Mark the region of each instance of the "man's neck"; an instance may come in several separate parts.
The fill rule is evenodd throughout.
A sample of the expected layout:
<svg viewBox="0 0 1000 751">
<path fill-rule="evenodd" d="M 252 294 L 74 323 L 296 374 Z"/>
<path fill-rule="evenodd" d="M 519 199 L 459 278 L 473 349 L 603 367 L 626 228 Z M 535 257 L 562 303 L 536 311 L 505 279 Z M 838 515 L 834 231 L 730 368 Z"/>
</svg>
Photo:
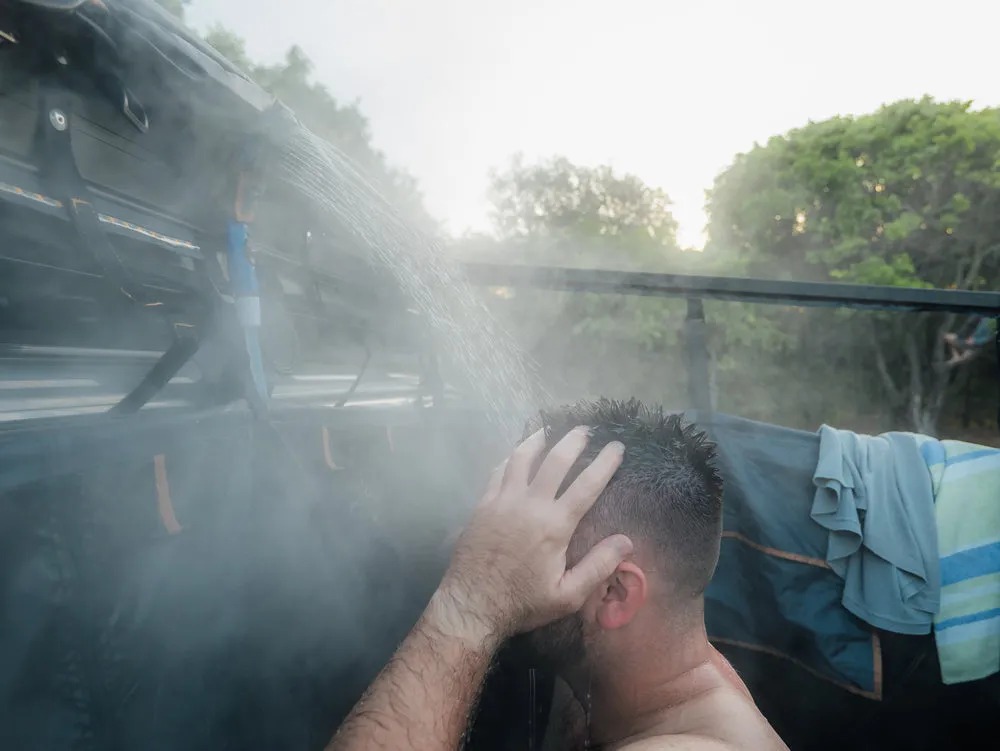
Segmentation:
<svg viewBox="0 0 1000 751">
<path fill-rule="evenodd" d="M 720 685 L 718 673 L 713 664 L 713 649 L 707 639 L 703 621 L 699 619 L 693 624 L 657 634 L 650 639 L 651 647 L 635 657 L 631 664 L 620 662 L 600 674 L 574 676 L 571 682 L 574 693 L 588 715 L 588 730 L 591 743 L 600 746 L 654 734 L 660 729 L 666 716 L 675 708 Z"/>
</svg>

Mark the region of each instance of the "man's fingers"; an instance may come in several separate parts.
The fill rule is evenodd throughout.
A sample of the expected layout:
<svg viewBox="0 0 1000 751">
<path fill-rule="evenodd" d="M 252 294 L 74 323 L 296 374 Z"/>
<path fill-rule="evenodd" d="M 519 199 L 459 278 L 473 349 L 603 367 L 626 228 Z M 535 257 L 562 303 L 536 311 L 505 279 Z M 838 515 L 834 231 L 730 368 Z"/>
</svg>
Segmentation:
<svg viewBox="0 0 1000 751">
<path fill-rule="evenodd" d="M 572 514 L 572 521 L 574 528 L 594 504 L 599 496 L 605 489 L 622 462 L 625 448 L 621 443 L 613 442 L 604 447 L 592 463 L 583 470 L 562 497 L 561 503 L 565 503 Z"/>
<path fill-rule="evenodd" d="M 537 459 L 544 450 L 546 441 L 544 430 L 539 430 L 521 443 L 514 451 L 507 462 L 503 480 L 504 485 L 510 484 L 516 487 L 527 487 L 531 471 Z"/>
<path fill-rule="evenodd" d="M 549 452 L 542 463 L 531 484 L 534 494 L 541 497 L 554 499 L 567 475 L 585 449 L 589 440 L 589 430 L 584 427 L 577 427 L 565 435 Z"/>
<path fill-rule="evenodd" d="M 626 535 L 614 535 L 597 544 L 578 564 L 564 574 L 560 587 L 567 600 L 575 609 L 579 608 L 586 599 L 602 582 L 613 574 L 616 569 L 633 551 L 633 542 Z"/>
</svg>

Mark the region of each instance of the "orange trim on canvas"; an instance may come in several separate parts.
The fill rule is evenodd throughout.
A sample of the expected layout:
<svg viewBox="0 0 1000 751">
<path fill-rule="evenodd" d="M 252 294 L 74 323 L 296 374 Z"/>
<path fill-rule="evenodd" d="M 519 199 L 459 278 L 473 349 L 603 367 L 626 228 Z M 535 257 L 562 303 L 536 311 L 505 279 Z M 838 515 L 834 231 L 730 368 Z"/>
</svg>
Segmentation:
<svg viewBox="0 0 1000 751">
<path fill-rule="evenodd" d="M 252 176 L 245 172 L 241 172 L 238 178 L 236 194 L 234 205 L 234 212 L 236 221 L 246 224 L 253 222 L 255 213 L 252 206 L 246 205 L 247 194 L 252 186 Z"/>
<path fill-rule="evenodd" d="M 710 641 L 765 653 L 791 662 L 817 677 L 833 684 L 851 693 L 880 702 L 883 697 L 883 665 L 880 639 L 877 632 L 872 632 L 872 652 L 874 689 L 869 691 L 826 677 L 793 657 L 771 648 L 723 638 L 710 637 Z M 755 542 L 736 532 L 724 531 L 722 537 L 743 543 L 766 555 L 819 568 L 832 569 L 825 560 L 779 550 Z"/>
<path fill-rule="evenodd" d="M 176 534 L 182 531 L 182 527 L 177 520 L 172 503 L 167 476 L 165 460 L 165 455 L 159 454 L 154 457 L 154 470 L 158 512 L 161 522 L 169 534 Z"/>
<path fill-rule="evenodd" d="M 788 552 L 765 546 L 750 540 L 737 532 L 725 531 L 721 534 L 724 539 L 731 539 L 736 540 L 753 548 L 764 554 L 790 561 L 827 569 L 832 568 L 825 560 Z"/>
<path fill-rule="evenodd" d="M 328 428 L 324 426 L 322 429 L 322 438 L 324 457 L 325 462 L 329 469 L 336 471 L 342 469 L 338 466 L 337 466 L 332 457 L 329 432 Z"/>
</svg>

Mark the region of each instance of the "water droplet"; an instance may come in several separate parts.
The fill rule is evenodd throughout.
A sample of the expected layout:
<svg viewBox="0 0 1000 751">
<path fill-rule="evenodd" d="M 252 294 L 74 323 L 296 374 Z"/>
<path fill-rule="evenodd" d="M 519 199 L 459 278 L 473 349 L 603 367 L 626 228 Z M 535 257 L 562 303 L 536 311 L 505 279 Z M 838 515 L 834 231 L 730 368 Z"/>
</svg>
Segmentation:
<svg viewBox="0 0 1000 751">
<path fill-rule="evenodd" d="M 529 751 L 534 751 L 535 735 L 535 719 L 537 710 L 536 701 L 536 675 L 535 668 L 529 668 L 529 712 L 528 735 L 528 747 Z"/>
<path fill-rule="evenodd" d="M 309 197 L 322 215 L 340 222 L 370 253 L 373 261 L 388 270 L 429 323 L 438 340 L 505 437 L 512 442 L 519 439 L 525 417 L 546 400 L 532 363 L 490 314 L 480 295 L 437 241 L 408 224 L 340 150 L 305 130 L 290 140 L 283 155 L 281 177 Z"/>
</svg>

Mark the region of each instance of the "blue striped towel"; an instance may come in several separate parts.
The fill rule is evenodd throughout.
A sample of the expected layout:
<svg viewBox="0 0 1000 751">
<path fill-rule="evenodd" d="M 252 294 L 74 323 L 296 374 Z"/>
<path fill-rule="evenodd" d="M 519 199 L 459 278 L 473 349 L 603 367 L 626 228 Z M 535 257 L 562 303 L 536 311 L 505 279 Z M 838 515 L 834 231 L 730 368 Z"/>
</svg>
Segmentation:
<svg viewBox="0 0 1000 751">
<path fill-rule="evenodd" d="M 943 682 L 953 684 L 981 679 L 1000 671 L 1000 450 L 969 443 L 919 436 L 921 452 L 931 474 L 934 495 L 942 579 L 940 611 L 935 619 L 935 634 Z"/>
</svg>

